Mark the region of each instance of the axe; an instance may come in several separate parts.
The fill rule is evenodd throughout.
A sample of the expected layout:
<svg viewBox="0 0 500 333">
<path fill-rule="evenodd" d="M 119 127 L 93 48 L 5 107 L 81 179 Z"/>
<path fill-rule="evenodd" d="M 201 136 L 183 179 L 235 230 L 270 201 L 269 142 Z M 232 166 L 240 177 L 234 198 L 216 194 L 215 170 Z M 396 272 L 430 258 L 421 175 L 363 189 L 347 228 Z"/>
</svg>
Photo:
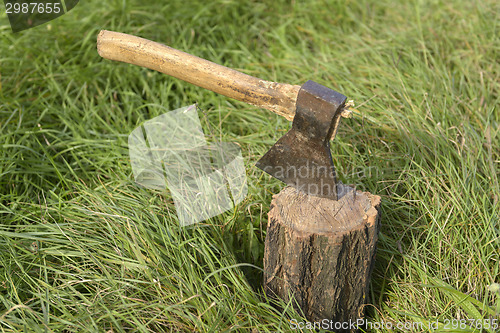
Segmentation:
<svg viewBox="0 0 500 333">
<path fill-rule="evenodd" d="M 292 127 L 255 165 L 272 176 L 305 193 L 334 200 L 338 200 L 336 173 L 331 155 L 329 141 L 335 137 L 341 116 L 349 116 L 345 110 L 346 96 L 313 81 L 308 81 L 301 86 L 262 80 L 152 41 L 126 34 L 102 30 L 97 37 L 97 48 L 100 56 L 107 59 L 133 64 L 158 71 L 220 94 L 272 111 L 288 120 L 293 120 Z"/>
</svg>

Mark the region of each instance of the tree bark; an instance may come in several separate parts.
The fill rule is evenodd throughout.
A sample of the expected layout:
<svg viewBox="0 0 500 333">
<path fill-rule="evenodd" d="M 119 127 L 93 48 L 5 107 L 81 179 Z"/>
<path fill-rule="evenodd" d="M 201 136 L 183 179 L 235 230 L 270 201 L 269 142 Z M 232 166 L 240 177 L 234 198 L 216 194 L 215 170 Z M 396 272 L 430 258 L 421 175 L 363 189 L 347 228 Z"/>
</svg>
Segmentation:
<svg viewBox="0 0 500 333">
<path fill-rule="evenodd" d="M 328 327 L 337 332 L 353 332 L 352 327 L 345 329 L 338 325 L 348 322 L 354 322 L 363 317 L 364 305 L 367 301 L 369 281 L 373 266 L 380 221 L 379 209 L 381 197 L 357 190 L 339 183 L 338 187 L 339 197 L 338 201 L 310 196 L 289 187 L 284 188 L 281 192 L 273 197 L 269 214 L 264 259 L 264 288 L 268 296 L 282 298 L 286 303 L 294 296 L 293 304 L 311 322 L 320 322 L 325 319 L 334 326 Z"/>
</svg>

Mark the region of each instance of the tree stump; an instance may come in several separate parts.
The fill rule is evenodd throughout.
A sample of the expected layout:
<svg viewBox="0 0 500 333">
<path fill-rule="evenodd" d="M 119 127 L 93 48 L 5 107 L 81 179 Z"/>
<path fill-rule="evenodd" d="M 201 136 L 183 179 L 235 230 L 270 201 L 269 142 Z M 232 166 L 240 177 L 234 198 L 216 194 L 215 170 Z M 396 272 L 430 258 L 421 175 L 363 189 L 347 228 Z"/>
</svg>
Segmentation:
<svg viewBox="0 0 500 333">
<path fill-rule="evenodd" d="M 363 317 L 364 305 L 367 301 L 369 281 L 373 266 L 380 221 L 379 209 L 381 197 L 365 192 L 357 191 L 343 184 L 338 184 L 339 201 L 335 201 L 328 199 L 310 196 L 289 187 L 284 188 L 281 192 L 273 197 L 269 214 L 264 259 L 264 289 L 269 296 L 282 298 L 287 303 L 293 295 L 295 304 L 310 322 L 321 322 L 325 320 L 332 324 L 337 323 L 354 322 Z M 349 329 L 344 324 L 344 327 L 329 327 L 337 332 L 351 332 L 352 325 Z"/>
</svg>

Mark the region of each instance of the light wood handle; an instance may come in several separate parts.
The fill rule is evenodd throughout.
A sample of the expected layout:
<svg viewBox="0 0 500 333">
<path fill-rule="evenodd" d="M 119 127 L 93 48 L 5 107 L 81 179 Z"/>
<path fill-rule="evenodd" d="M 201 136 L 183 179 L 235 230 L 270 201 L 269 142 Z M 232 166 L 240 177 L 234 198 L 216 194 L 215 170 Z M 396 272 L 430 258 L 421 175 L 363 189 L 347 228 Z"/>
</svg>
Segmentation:
<svg viewBox="0 0 500 333">
<path fill-rule="evenodd" d="M 127 34 L 103 30 L 99 34 L 97 40 L 97 49 L 100 56 L 104 58 L 128 63 L 152 69 L 226 96 L 260 107 L 267 109 L 290 120 L 294 117 L 297 96 L 300 86 L 262 80 L 175 49 L 165 45 Z"/>
</svg>

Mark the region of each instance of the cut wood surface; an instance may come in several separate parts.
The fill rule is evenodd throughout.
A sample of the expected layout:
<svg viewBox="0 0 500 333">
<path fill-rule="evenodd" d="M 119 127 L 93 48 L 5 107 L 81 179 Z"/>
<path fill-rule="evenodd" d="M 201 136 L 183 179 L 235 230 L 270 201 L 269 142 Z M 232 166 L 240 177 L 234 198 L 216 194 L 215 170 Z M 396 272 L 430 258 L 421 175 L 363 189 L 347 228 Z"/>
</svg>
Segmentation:
<svg viewBox="0 0 500 333">
<path fill-rule="evenodd" d="M 270 211 L 265 245 L 264 266 L 264 288 L 269 296 L 278 297 L 288 302 L 292 294 L 296 302 L 295 306 L 304 314 L 309 321 L 319 321 L 326 319 L 335 322 L 355 321 L 363 316 L 364 305 L 367 301 L 369 281 L 373 265 L 380 222 L 379 208 L 381 197 L 365 192 L 357 191 L 340 183 L 338 187 L 339 197 L 338 201 L 310 196 L 289 187 L 284 188 L 281 192 L 273 197 Z M 350 330 L 334 330 L 340 332 L 347 332 Z"/>
</svg>

